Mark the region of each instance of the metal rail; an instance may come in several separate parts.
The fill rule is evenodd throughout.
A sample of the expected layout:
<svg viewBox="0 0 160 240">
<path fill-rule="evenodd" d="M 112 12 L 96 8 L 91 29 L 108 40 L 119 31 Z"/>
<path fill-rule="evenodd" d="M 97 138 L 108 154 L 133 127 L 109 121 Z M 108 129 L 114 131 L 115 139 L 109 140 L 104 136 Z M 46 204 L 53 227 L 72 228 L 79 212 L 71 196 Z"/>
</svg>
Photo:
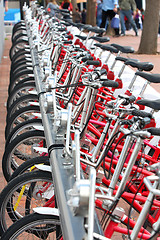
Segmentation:
<svg viewBox="0 0 160 240">
<path fill-rule="evenodd" d="M 60 214 L 60 218 L 62 231 L 63 235 L 63 239 L 68 240 L 78 240 L 87 239 L 87 232 L 85 228 L 85 216 L 75 215 L 71 209 L 71 207 L 67 204 L 68 198 L 67 194 L 68 190 L 72 189 L 75 182 L 74 171 L 74 167 L 73 169 L 74 164 L 73 159 L 70 158 L 69 160 L 63 156 L 64 142 L 64 137 L 65 130 L 62 126 L 56 134 L 53 128 L 52 113 L 46 113 L 45 103 L 46 101 L 45 94 L 45 90 L 42 73 L 40 68 L 37 49 L 34 46 L 31 33 L 30 28 L 26 20 L 26 26 L 29 42 L 34 70 L 34 73 L 36 88 L 39 98 L 40 109 L 42 117 L 42 122 L 44 127 L 44 131 L 51 164 L 52 172 L 55 188 L 56 198 Z M 95 213 L 94 226 L 94 232 L 103 235 L 103 232 L 100 225 L 96 214 Z"/>
</svg>

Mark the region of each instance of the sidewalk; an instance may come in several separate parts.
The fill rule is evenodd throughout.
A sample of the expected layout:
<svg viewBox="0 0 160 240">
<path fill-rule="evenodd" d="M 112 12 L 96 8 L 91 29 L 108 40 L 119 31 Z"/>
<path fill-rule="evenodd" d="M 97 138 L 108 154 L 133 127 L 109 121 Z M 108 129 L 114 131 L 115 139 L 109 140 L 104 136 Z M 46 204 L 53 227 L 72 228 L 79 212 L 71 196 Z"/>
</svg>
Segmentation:
<svg viewBox="0 0 160 240">
<path fill-rule="evenodd" d="M 11 44 L 10 36 L 8 36 L 5 41 L 4 50 L 2 60 L 0 64 L 0 159 L 1 161 L 4 152 L 5 142 L 4 132 L 6 123 L 6 109 L 5 104 L 7 100 L 8 92 L 9 79 L 10 69 L 9 48 L 10 50 Z M 6 184 L 2 173 L 1 162 L 0 165 L 0 191 L 4 188 L 5 184 Z"/>
</svg>

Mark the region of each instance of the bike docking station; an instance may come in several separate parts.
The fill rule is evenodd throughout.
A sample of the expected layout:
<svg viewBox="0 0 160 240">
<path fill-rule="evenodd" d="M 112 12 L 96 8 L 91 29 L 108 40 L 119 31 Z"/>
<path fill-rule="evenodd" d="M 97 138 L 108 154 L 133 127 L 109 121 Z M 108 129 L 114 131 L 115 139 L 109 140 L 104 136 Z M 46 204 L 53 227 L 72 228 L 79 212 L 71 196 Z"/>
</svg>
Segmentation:
<svg viewBox="0 0 160 240">
<path fill-rule="evenodd" d="M 121 46 L 117 44 L 104 44 L 111 40 L 107 37 L 100 37 L 105 30 L 85 24 L 76 24 L 71 20 L 69 11 L 57 9 L 53 16 L 33 1 L 30 7 L 23 5 L 24 20 L 14 25 L 12 37 L 12 45 L 9 54 L 11 60 L 10 83 L 8 88 L 7 111 L 5 134 L 6 144 L 2 160 L 2 168 L 3 174 L 8 184 L 0 194 L 0 234 L 2 240 L 19 239 L 30 237 L 38 239 L 81 240 L 109 240 L 122 235 L 122 239 L 155 239 L 159 238 L 160 214 L 160 192 L 159 188 L 160 168 L 160 145 L 159 141 L 160 129 L 156 127 L 155 112 L 160 110 L 160 100 L 149 100 L 143 98 L 145 92 L 151 82 L 160 83 L 160 74 L 147 73 L 155 67 L 149 62 L 141 62 L 135 59 L 131 59 L 129 55 L 135 52 L 131 46 Z M 135 74 L 125 73 L 128 66 L 136 69 Z M 144 79 L 141 84 L 142 88 L 137 84 L 139 77 Z M 124 74 L 128 81 L 127 85 L 124 79 Z M 87 29 L 88 35 L 82 31 Z M 146 111 L 146 106 L 152 110 Z M 121 62 L 118 67 L 117 61 Z"/>
<path fill-rule="evenodd" d="M 49 58 L 40 56 L 39 52 L 46 56 L 47 54 L 47 47 L 44 45 L 40 46 L 37 32 L 38 28 L 37 22 L 32 19 L 30 10 L 26 7 L 24 7 L 25 19 L 25 23 L 27 31 L 32 59 L 32 63 L 34 67 L 34 73 L 36 88 L 38 96 L 41 115 L 43 125 L 46 139 L 48 152 L 51 166 L 51 170 L 55 187 L 56 199 L 58 210 L 50 209 L 47 208 L 47 213 L 52 214 L 58 214 L 60 219 L 63 235 L 63 239 L 77 240 L 88 239 L 93 239 L 93 231 L 96 236 L 100 235 L 102 240 L 103 233 L 97 217 L 93 210 L 94 206 L 94 198 L 90 198 L 90 193 L 94 194 L 95 190 L 95 184 L 96 172 L 91 168 L 91 179 L 84 179 L 80 164 L 79 143 L 79 131 L 76 130 L 75 135 L 75 139 L 72 143 L 72 152 L 70 148 L 71 114 L 72 104 L 68 104 L 68 109 L 59 110 L 56 98 L 56 70 L 54 74 L 47 70 L 51 68 L 45 66 L 46 75 L 42 74 L 40 62 L 44 61 L 44 65 L 49 62 Z M 34 211 L 41 214 L 46 213 L 44 208 L 35 208 Z M 89 203 L 89 198 L 93 201 Z M 89 213 L 91 217 L 88 217 Z"/>
</svg>

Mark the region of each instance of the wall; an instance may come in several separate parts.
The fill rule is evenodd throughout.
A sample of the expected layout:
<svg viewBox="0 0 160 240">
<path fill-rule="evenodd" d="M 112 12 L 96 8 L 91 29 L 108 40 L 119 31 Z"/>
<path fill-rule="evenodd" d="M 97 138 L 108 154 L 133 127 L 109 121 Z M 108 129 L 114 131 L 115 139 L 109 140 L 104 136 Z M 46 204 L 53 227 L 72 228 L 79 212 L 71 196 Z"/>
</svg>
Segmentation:
<svg viewBox="0 0 160 240">
<path fill-rule="evenodd" d="M 3 4 L 3 0 L 0 0 L 0 61 L 1 63 L 1 59 L 3 54 L 4 40 L 4 11 Z"/>
</svg>

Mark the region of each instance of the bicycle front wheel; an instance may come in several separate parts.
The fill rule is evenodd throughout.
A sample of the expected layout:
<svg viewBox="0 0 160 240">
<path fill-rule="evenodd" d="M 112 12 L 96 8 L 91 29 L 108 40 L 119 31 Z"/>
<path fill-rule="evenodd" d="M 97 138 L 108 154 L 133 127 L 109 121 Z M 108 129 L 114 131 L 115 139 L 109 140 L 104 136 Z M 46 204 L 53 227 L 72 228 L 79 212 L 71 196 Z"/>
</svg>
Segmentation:
<svg viewBox="0 0 160 240">
<path fill-rule="evenodd" d="M 22 239 L 36 239 L 43 239 L 47 240 L 52 239 L 52 240 L 61 239 L 62 236 L 60 228 L 60 221 L 58 217 L 54 216 L 46 215 L 42 215 L 34 213 L 33 214 L 26 216 L 22 219 L 12 225 L 5 233 L 2 237 L 1 240 L 12 240 L 17 239 L 15 240 Z"/>
</svg>

